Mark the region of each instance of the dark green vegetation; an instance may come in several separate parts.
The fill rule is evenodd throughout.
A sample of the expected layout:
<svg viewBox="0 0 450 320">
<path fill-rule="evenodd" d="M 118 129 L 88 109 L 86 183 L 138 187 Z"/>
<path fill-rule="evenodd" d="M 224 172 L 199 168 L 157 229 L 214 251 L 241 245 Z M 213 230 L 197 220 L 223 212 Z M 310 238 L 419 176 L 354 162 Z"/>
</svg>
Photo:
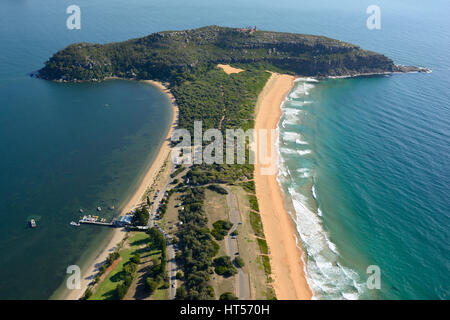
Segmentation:
<svg viewBox="0 0 450 320">
<path fill-rule="evenodd" d="M 187 188 L 182 198 L 184 209 L 180 211 L 179 218 L 183 225 L 178 234 L 179 240 L 179 244 L 182 254 L 177 256 L 177 261 L 183 270 L 184 276 L 184 282 L 182 286 L 177 289 L 176 298 L 193 300 L 214 298 L 214 291 L 208 283 L 209 282 L 213 265 L 212 258 L 218 253 L 219 247 L 212 237 L 207 226 L 207 218 L 203 209 L 204 199 L 204 187 L 197 187 L 195 188 Z"/>
<path fill-rule="evenodd" d="M 167 210 L 168 206 L 168 202 L 169 202 L 171 195 L 176 191 L 173 189 L 171 189 L 167 191 L 168 195 L 162 199 L 161 203 L 157 211 L 157 212 L 160 216 L 161 219 L 165 214 Z"/>
<path fill-rule="evenodd" d="M 266 240 L 259 238 L 257 238 L 258 243 L 260 250 L 262 254 L 268 254 L 268 248 Z"/>
<path fill-rule="evenodd" d="M 168 275 L 165 269 L 166 269 L 167 260 L 166 253 L 166 241 L 163 234 L 154 227 L 148 231 L 150 241 L 148 246 L 151 251 L 158 250 L 161 254 L 160 259 L 154 259 L 153 262 L 146 275 L 145 284 L 148 293 L 151 295 L 155 292 L 158 287 L 164 289 L 169 288 L 168 279 Z"/>
<path fill-rule="evenodd" d="M 187 168 L 180 166 L 182 165 L 177 165 L 175 170 L 172 174 L 171 172 L 171 176 L 170 174 L 171 178 L 173 178 L 177 176 Z"/>
<path fill-rule="evenodd" d="M 259 208 L 256 196 L 252 195 L 249 195 L 248 197 L 251 209 L 255 211 L 259 211 Z"/>
<path fill-rule="evenodd" d="M 224 292 L 226 293 L 221 294 L 219 300 L 238 300 L 238 298 L 233 294 L 229 292 Z"/>
<path fill-rule="evenodd" d="M 321 36 L 263 31 L 249 32 L 236 29 L 216 26 L 210 26 L 191 30 L 157 32 L 142 38 L 104 45 L 84 43 L 73 44 L 58 52 L 46 62 L 45 67 L 39 71 L 38 76 L 45 79 L 66 81 L 89 80 L 100 80 L 111 77 L 146 79 L 156 79 L 177 84 L 190 79 L 194 75 L 218 63 L 249 64 L 261 69 L 294 73 L 307 76 L 338 76 L 365 73 L 391 72 L 399 70 L 390 59 L 377 53 L 366 51 L 355 45 Z"/>
<path fill-rule="evenodd" d="M 234 260 L 234 263 L 240 268 L 242 268 L 244 265 L 245 264 L 243 259 L 241 257 L 237 256 Z"/>
<path fill-rule="evenodd" d="M 116 289 L 116 294 L 118 299 L 123 299 L 128 291 L 129 288 L 134 280 L 136 271 L 137 271 L 138 263 L 135 263 L 135 261 L 140 261 L 140 257 L 138 252 L 124 265 L 123 269 L 123 273 L 121 276 L 123 281 L 119 283 Z"/>
<path fill-rule="evenodd" d="M 238 185 L 242 186 L 244 190 L 250 193 L 255 193 L 255 184 L 253 180 L 251 181 L 246 181 L 239 184 Z"/>
<path fill-rule="evenodd" d="M 226 277 L 232 276 L 237 273 L 237 269 L 234 266 L 229 256 L 220 256 L 222 257 L 215 258 L 213 262 L 213 263 L 215 267 L 215 271 L 218 275 L 222 275 Z"/>
<path fill-rule="evenodd" d="M 269 258 L 267 255 L 261 255 L 260 257 L 262 261 L 263 266 L 267 276 L 269 276 L 271 273 L 270 259 Z"/>
<path fill-rule="evenodd" d="M 133 225 L 138 226 L 146 226 L 148 223 L 149 217 L 149 213 L 147 208 L 145 207 L 141 207 L 143 208 L 137 208 L 134 213 L 133 216 Z"/>
<path fill-rule="evenodd" d="M 226 235 L 233 225 L 230 221 L 219 220 L 213 223 L 213 229 L 211 232 L 211 233 L 217 241 L 218 240 L 223 240 Z"/>
<path fill-rule="evenodd" d="M 251 225 L 254 232 L 256 236 L 260 237 L 264 237 L 263 227 L 260 215 L 261 214 L 251 211 L 249 213 Z"/>
<path fill-rule="evenodd" d="M 220 194 L 228 194 L 227 190 L 224 188 L 218 185 L 209 185 L 207 188 L 212 191 L 216 192 Z"/>
</svg>

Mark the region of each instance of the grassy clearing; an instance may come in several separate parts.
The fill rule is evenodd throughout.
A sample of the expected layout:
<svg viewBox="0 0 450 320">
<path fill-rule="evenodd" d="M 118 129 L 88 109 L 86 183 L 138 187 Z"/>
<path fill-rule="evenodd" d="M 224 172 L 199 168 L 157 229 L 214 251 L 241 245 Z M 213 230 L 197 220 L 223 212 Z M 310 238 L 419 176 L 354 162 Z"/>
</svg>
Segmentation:
<svg viewBox="0 0 450 320">
<path fill-rule="evenodd" d="M 152 256 L 158 253 L 156 252 L 148 252 L 147 245 L 149 242 L 149 237 L 146 233 L 140 232 L 135 232 L 127 241 L 123 249 L 119 251 L 121 260 L 109 273 L 102 282 L 98 284 L 93 295 L 88 299 L 93 300 L 111 300 L 116 299 L 116 290 L 118 285 L 123 281 L 124 271 L 124 266 L 129 263 L 132 256 L 137 253 L 141 254 L 142 257 Z"/>
</svg>

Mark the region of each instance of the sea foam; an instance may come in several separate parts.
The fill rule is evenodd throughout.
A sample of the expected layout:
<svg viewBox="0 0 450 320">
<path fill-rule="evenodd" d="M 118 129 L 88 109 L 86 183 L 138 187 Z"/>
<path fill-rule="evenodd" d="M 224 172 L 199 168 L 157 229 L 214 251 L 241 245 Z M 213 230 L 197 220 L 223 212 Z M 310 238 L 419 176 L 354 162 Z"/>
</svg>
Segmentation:
<svg viewBox="0 0 450 320">
<path fill-rule="evenodd" d="M 312 149 L 299 149 L 300 145 L 308 145 L 301 133 L 290 130 L 286 131 L 285 126 L 294 122 L 300 122 L 302 116 L 305 112 L 303 108 L 306 104 L 312 104 L 310 100 L 298 101 L 307 96 L 317 80 L 310 78 L 299 78 L 295 87 L 291 92 L 282 107 L 283 113 L 283 119 L 280 125 L 280 140 L 285 144 L 277 149 L 279 156 L 279 172 L 277 179 L 281 186 L 287 187 L 287 198 L 291 199 L 294 211 L 291 215 L 296 225 L 304 253 L 302 258 L 304 262 L 305 274 L 309 285 L 314 294 L 313 299 L 358 299 L 365 287 L 358 274 L 354 271 L 340 264 L 339 259 L 339 251 L 324 228 L 322 222 L 322 210 L 317 205 L 317 213 L 307 205 L 312 201 L 317 202 L 318 194 L 313 180 L 309 195 L 303 195 L 298 189 L 301 183 L 296 184 L 295 179 L 312 179 L 314 169 L 307 167 L 296 168 L 292 175 L 282 155 L 293 155 L 308 156 L 314 154 Z M 287 143 L 297 142 L 297 147 L 287 147 Z M 303 107 L 298 109 L 294 107 Z"/>
<path fill-rule="evenodd" d="M 338 259 L 338 252 L 334 243 L 330 240 L 328 235 L 323 228 L 321 221 L 318 215 L 307 207 L 306 202 L 306 197 L 298 192 L 293 188 L 288 188 L 289 194 L 292 200 L 296 215 L 295 220 L 300 237 L 304 248 L 307 254 L 306 267 L 307 281 L 313 292 L 318 298 L 337 299 L 357 299 L 364 289 L 364 285 L 356 272 L 339 264 Z"/>
</svg>

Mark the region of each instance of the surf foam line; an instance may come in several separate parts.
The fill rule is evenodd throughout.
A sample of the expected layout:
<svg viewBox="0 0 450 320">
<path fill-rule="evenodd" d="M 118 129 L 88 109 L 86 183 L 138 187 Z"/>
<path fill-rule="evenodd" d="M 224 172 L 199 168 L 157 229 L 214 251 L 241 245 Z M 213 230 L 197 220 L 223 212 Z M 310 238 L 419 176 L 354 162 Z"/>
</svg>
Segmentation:
<svg viewBox="0 0 450 320">
<path fill-rule="evenodd" d="M 308 207 L 308 201 L 313 201 L 317 204 L 318 191 L 313 183 L 309 196 L 303 195 L 296 187 L 295 179 L 311 177 L 313 168 L 300 168 L 291 172 L 283 156 L 295 153 L 299 154 L 303 158 L 304 154 L 314 153 L 310 150 L 306 153 L 302 150 L 280 147 L 281 139 L 291 141 L 298 138 L 295 132 L 284 132 L 279 123 L 277 127 L 277 139 L 275 145 L 277 156 L 278 172 L 277 181 L 287 201 L 291 201 L 295 212 L 288 211 L 295 224 L 298 234 L 296 238 L 298 247 L 302 249 L 302 258 L 304 265 L 304 270 L 307 282 L 313 294 L 313 299 L 358 299 L 365 290 L 365 285 L 357 272 L 341 264 L 339 260 L 339 250 L 331 240 L 323 225 L 321 209 L 317 206 L 317 213 Z M 291 99 L 287 98 L 280 106 L 284 117 L 286 109 L 282 107 L 287 100 L 290 104 Z"/>
</svg>

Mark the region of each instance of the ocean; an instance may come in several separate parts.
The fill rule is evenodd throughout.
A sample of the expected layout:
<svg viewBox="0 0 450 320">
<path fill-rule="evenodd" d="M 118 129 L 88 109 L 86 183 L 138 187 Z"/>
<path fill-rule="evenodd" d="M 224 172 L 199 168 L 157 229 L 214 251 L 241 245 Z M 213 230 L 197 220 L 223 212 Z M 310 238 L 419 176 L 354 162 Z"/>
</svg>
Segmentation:
<svg viewBox="0 0 450 320">
<path fill-rule="evenodd" d="M 432 69 L 432 73 L 327 80 L 299 79 L 282 107 L 283 115 L 279 125 L 281 164 L 279 179 L 286 196 L 286 204 L 297 225 L 304 249 L 308 281 L 316 299 L 450 299 L 449 227 L 450 223 L 450 152 L 450 67 L 449 2 L 437 0 L 427 4 L 420 1 L 377 1 L 381 15 L 381 30 L 369 30 L 366 26 L 368 1 L 255 1 L 177 1 L 121 0 L 35 1 L 7 1 L 0 3 L 1 48 L 0 65 L 0 213 L 2 220 L 0 227 L 1 272 L 0 299 L 47 299 L 63 284 L 67 265 L 84 263 L 108 236 L 107 229 L 70 227 L 69 222 L 79 216 L 79 207 L 92 214 L 98 205 L 104 207 L 100 215 L 110 218 L 116 215 L 160 145 L 171 118 L 169 103 L 164 95 L 152 86 L 126 81 L 110 81 L 92 84 L 59 84 L 30 78 L 28 74 L 39 69 L 54 52 L 74 42 L 107 42 L 139 37 L 156 31 L 194 28 L 213 24 L 238 27 L 251 25 L 266 30 L 318 34 L 357 44 L 363 48 L 386 54 L 398 64 L 423 66 Z M 67 6 L 77 4 L 81 10 L 81 30 L 70 30 L 66 28 Z M 381 273 L 381 289 L 369 289 L 367 267 L 376 265 Z M 26 229 L 29 218 L 37 219 L 37 230 Z M 106 209 L 113 204 L 116 210 Z"/>
</svg>

